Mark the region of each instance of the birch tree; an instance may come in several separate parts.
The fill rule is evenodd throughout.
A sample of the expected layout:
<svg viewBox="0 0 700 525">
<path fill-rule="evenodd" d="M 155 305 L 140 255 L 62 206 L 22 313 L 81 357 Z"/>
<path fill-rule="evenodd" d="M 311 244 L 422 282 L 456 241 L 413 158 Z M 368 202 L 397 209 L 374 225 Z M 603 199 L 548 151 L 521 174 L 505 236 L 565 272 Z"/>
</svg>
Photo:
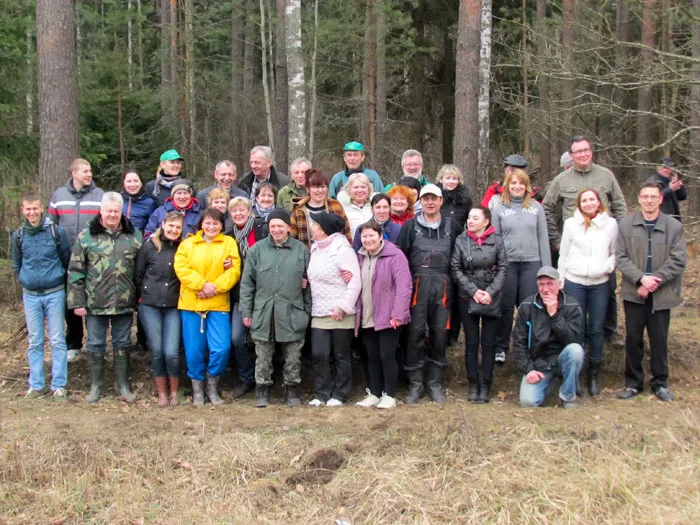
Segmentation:
<svg viewBox="0 0 700 525">
<path fill-rule="evenodd" d="M 285 16 L 286 32 L 286 44 L 289 103 L 289 112 L 288 121 L 289 125 L 288 138 L 288 151 L 289 159 L 295 159 L 306 155 L 306 116 L 304 62 L 302 47 L 301 18 L 301 0 L 287 0 Z"/>
</svg>

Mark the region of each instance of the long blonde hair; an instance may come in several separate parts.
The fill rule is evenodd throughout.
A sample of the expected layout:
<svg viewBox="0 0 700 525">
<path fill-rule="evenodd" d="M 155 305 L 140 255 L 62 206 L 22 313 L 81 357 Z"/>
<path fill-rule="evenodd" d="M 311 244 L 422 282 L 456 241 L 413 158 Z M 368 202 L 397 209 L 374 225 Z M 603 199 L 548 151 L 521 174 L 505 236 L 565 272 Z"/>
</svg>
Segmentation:
<svg viewBox="0 0 700 525">
<path fill-rule="evenodd" d="M 607 208 L 601 199 L 598 191 L 592 188 L 583 188 L 579 193 L 577 197 L 576 203 L 576 207 L 579 211 L 583 217 L 584 225 L 584 231 L 587 231 L 593 219 L 585 213 L 583 211 L 581 208 L 582 195 L 587 192 L 592 192 L 596 197 L 599 203 L 597 214 L 607 211 Z"/>
<path fill-rule="evenodd" d="M 509 191 L 509 186 L 511 181 L 516 178 L 523 184 L 526 186 L 525 192 L 522 205 L 523 208 L 529 208 L 532 201 L 532 188 L 529 176 L 523 169 L 512 169 L 506 176 L 504 182 L 503 192 L 501 195 L 501 200 L 504 204 L 509 205 L 512 203 L 511 197 Z"/>
<path fill-rule="evenodd" d="M 153 233 L 150 238 L 151 242 L 155 245 L 157 251 L 160 252 L 162 247 L 162 241 L 161 237 L 162 229 L 162 224 L 168 222 L 176 220 L 182 222 L 184 225 L 184 216 L 179 212 L 174 210 L 167 213 L 164 218 L 161 224 Z"/>
</svg>

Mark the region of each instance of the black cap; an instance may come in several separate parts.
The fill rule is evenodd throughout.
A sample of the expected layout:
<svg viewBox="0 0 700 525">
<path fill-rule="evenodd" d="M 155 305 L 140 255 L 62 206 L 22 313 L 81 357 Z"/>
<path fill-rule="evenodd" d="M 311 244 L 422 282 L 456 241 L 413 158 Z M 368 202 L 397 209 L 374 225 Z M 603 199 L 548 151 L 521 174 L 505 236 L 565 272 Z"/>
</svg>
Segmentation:
<svg viewBox="0 0 700 525">
<path fill-rule="evenodd" d="M 397 185 L 405 186 L 418 191 L 421 189 L 420 182 L 417 178 L 410 176 L 404 176 L 398 181 Z"/>
<path fill-rule="evenodd" d="M 319 225 L 326 235 L 331 235 L 335 233 L 339 233 L 345 231 L 345 220 L 333 213 L 329 213 L 324 211 L 317 213 L 311 215 L 311 220 Z"/>
<path fill-rule="evenodd" d="M 672 157 L 668 156 L 660 159 L 660 164 L 668 168 L 672 168 L 676 165 L 674 160 Z"/>
<path fill-rule="evenodd" d="M 526 159 L 520 155 L 516 154 L 511 154 L 504 159 L 504 166 L 511 166 L 522 169 L 527 168 L 528 164 Z"/>
<path fill-rule="evenodd" d="M 268 216 L 267 223 L 269 224 L 271 220 L 275 219 L 279 219 L 286 223 L 286 224 L 291 226 L 291 222 L 290 215 L 286 210 L 281 208 L 277 208 L 271 212 Z"/>
</svg>

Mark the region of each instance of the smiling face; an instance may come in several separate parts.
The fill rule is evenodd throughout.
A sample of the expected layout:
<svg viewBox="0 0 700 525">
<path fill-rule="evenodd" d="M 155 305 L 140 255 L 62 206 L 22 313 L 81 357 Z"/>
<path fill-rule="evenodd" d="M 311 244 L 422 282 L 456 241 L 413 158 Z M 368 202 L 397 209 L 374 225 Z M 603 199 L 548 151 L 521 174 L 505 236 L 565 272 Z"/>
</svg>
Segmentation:
<svg viewBox="0 0 700 525">
<path fill-rule="evenodd" d="M 420 177 L 422 173 L 423 169 L 423 159 L 419 156 L 408 156 L 402 163 L 402 168 L 404 176 L 410 176 L 416 178 Z"/>
<path fill-rule="evenodd" d="M 435 218 L 439 213 L 443 202 L 443 198 L 429 193 L 426 194 L 420 199 L 424 216 L 430 218 Z"/>
<path fill-rule="evenodd" d="M 286 241 L 289 231 L 290 227 L 287 223 L 280 219 L 276 219 L 269 220 L 268 226 L 270 235 L 276 243 L 280 244 Z"/>
<path fill-rule="evenodd" d="M 442 184 L 444 189 L 449 190 L 453 190 L 458 187 L 460 182 L 459 178 L 456 174 L 452 173 L 446 173 L 442 178 Z"/>
<path fill-rule="evenodd" d="M 171 176 L 175 176 L 179 174 L 181 170 L 182 166 L 182 161 L 178 160 L 165 160 L 160 162 L 160 167 L 161 171 L 166 175 Z"/>
<path fill-rule="evenodd" d="M 230 214 L 233 221 L 235 225 L 239 227 L 243 227 L 246 223 L 251 213 L 250 209 L 244 205 L 236 205 L 230 209 Z"/>
<path fill-rule="evenodd" d="M 345 151 L 343 156 L 345 163 L 349 169 L 353 170 L 359 168 L 364 160 L 365 156 L 364 152 L 358 151 Z"/>
<path fill-rule="evenodd" d="M 181 209 L 186 208 L 190 204 L 192 197 L 189 191 L 182 189 L 176 191 L 172 197 L 173 201 L 176 207 Z"/>
<path fill-rule="evenodd" d="M 389 204 L 383 197 L 382 199 L 378 200 L 372 208 L 374 217 L 377 222 L 382 223 L 386 222 L 389 218 L 391 212 L 391 208 Z"/>
<path fill-rule="evenodd" d="M 137 173 L 131 172 L 125 175 L 123 183 L 123 187 L 127 194 L 132 195 L 136 195 L 139 193 L 143 186 L 140 176 Z"/>
<path fill-rule="evenodd" d="M 275 203 L 275 199 L 274 192 L 268 187 L 262 189 L 256 198 L 256 202 L 260 208 L 265 209 L 269 209 L 273 207 Z"/>
<path fill-rule="evenodd" d="M 111 230 L 116 230 L 119 226 L 122 214 L 122 205 L 117 202 L 111 201 L 107 201 L 101 205 L 101 221 L 104 227 Z"/>
<path fill-rule="evenodd" d="M 205 238 L 209 240 L 213 239 L 215 237 L 222 231 L 223 227 L 222 223 L 212 217 L 206 217 L 202 222 L 202 230 Z"/>
<path fill-rule="evenodd" d="M 510 181 L 508 189 L 510 196 L 516 198 L 523 198 L 525 194 L 527 187 L 525 183 L 517 176 L 513 176 Z"/>
<path fill-rule="evenodd" d="M 183 219 L 172 219 L 163 222 L 161 226 L 163 234 L 165 238 L 174 241 L 179 240 L 182 233 L 183 225 Z"/>
<path fill-rule="evenodd" d="M 79 190 L 90 185 L 92 181 L 93 177 L 91 167 L 89 163 L 80 163 L 77 167 L 71 174 L 72 175 L 73 185 L 76 190 Z"/>
<path fill-rule="evenodd" d="M 250 154 L 249 161 L 251 170 L 257 179 L 261 180 L 265 180 L 269 176 L 272 163 L 262 152 L 257 151 Z"/>
<path fill-rule="evenodd" d="M 226 214 L 227 210 L 227 200 L 224 198 L 219 198 L 212 201 L 211 200 L 210 207 L 211 207 L 225 214 Z"/>
<path fill-rule="evenodd" d="M 219 168 L 215 170 L 214 177 L 217 182 L 218 187 L 223 188 L 227 190 L 233 185 L 236 180 L 236 172 L 235 167 L 223 164 Z"/>
<path fill-rule="evenodd" d="M 396 193 L 391 198 L 391 213 L 400 216 L 407 212 L 406 211 L 408 207 L 408 199 L 403 195 Z"/>
<path fill-rule="evenodd" d="M 571 146 L 570 151 L 575 169 L 579 171 L 584 171 L 589 169 L 592 163 L 592 151 L 590 143 L 586 140 L 583 140 L 578 142 L 574 142 Z"/>
<path fill-rule="evenodd" d="M 483 210 L 479 209 L 472 209 L 469 213 L 467 220 L 467 230 L 475 234 L 480 234 L 484 232 L 488 226 L 489 220 L 485 216 Z"/>
<path fill-rule="evenodd" d="M 355 181 L 349 190 L 350 194 L 351 200 L 358 205 L 362 206 L 366 203 L 369 196 L 369 188 L 365 183 Z"/>
<path fill-rule="evenodd" d="M 600 205 L 600 201 L 594 191 L 586 191 L 581 195 L 579 207 L 581 212 L 591 217 L 595 217 L 597 215 Z"/>
<path fill-rule="evenodd" d="M 309 203 L 313 206 L 319 206 L 323 204 L 327 196 L 328 190 L 328 186 L 322 185 L 324 186 L 312 186 L 308 188 L 309 198 Z"/>
<path fill-rule="evenodd" d="M 34 227 L 38 225 L 41 219 L 42 214 L 44 209 L 42 203 L 38 200 L 34 201 L 22 201 L 21 206 L 21 212 L 24 218 L 28 221 L 30 225 Z"/>
<path fill-rule="evenodd" d="M 370 228 L 364 228 L 361 232 L 361 240 L 362 246 L 366 249 L 368 253 L 375 254 L 379 249 L 382 241 L 382 237 L 379 233 L 374 230 Z"/>
</svg>

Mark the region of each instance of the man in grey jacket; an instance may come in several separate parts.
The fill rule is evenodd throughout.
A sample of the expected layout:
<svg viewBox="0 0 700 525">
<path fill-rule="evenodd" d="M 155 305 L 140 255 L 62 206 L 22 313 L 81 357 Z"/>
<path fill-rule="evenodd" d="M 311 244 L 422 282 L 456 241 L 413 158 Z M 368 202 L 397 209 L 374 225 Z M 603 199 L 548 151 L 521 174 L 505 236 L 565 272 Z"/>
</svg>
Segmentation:
<svg viewBox="0 0 700 525">
<path fill-rule="evenodd" d="M 574 136 L 571 140 L 569 151 L 574 165 L 556 176 L 547 189 L 542 205 L 546 213 L 549 238 L 554 261 L 558 260 L 563 223 L 574 214 L 578 193 L 583 189 L 595 189 L 610 213 L 618 221 L 628 213 L 623 193 L 613 173 L 608 169 L 593 162 L 593 151 L 589 140 L 581 136 Z M 615 294 L 617 285 L 615 271 L 610 276 L 610 295 L 607 307 L 605 325 L 605 335 L 609 340 L 617 335 L 617 305 Z"/>
<path fill-rule="evenodd" d="M 665 402 L 673 400 L 673 395 L 668 388 L 668 372 L 667 341 L 670 318 L 670 309 L 681 304 L 681 277 L 686 265 L 686 247 L 681 223 L 660 211 L 663 197 L 661 187 L 653 182 L 645 182 L 640 191 L 638 197 L 641 210 L 624 218 L 620 223 L 616 251 L 617 266 L 623 276 L 621 296 L 624 302 L 626 333 L 625 389 L 618 395 L 619 399 L 629 399 L 640 393 L 644 386 L 644 373 L 642 367 L 644 352 L 643 335 L 645 327 L 649 336 L 652 380 L 651 387 L 658 399 Z"/>
</svg>

